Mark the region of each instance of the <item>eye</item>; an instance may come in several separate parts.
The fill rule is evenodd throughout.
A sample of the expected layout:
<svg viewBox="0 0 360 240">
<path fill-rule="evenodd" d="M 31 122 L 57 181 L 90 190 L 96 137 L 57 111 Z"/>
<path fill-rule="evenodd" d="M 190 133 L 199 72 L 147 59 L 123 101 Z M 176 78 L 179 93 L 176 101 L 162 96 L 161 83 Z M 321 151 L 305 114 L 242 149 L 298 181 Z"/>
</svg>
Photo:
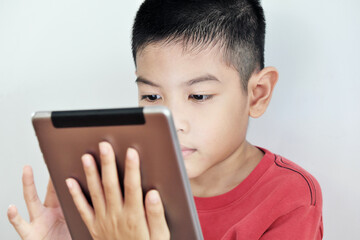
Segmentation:
<svg viewBox="0 0 360 240">
<path fill-rule="evenodd" d="M 213 95 L 205 95 L 195 94 L 191 94 L 189 97 L 189 98 L 195 100 L 193 101 L 197 101 L 201 102 L 209 99 L 213 97 Z"/>
<path fill-rule="evenodd" d="M 156 94 L 152 95 L 143 95 L 141 96 L 141 100 L 145 100 L 150 102 L 154 102 L 162 98 L 161 97 L 160 95 L 155 95 Z"/>
</svg>

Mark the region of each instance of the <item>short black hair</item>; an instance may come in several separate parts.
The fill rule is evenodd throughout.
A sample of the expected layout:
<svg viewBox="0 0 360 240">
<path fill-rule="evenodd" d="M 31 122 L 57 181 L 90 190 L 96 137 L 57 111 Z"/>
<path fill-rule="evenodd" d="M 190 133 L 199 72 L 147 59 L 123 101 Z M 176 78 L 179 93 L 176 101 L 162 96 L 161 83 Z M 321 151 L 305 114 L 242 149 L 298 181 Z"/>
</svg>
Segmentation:
<svg viewBox="0 0 360 240">
<path fill-rule="evenodd" d="M 178 42 L 182 43 L 186 49 L 200 49 L 212 46 L 220 46 L 221 51 L 227 64 L 234 67 L 239 73 L 243 87 L 246 93 L 248 81 L 254 71 L 264 68 L 265 19 L 263 10 L 259 0 L 145 0 L 140 7 L 136 15 L 133 27 L 132 36 L 132 51 L 135 63 L 136 65 L 136 55 L 148 45 L 152 43 L 163 42 L 167 43 Z"/>
</svg>

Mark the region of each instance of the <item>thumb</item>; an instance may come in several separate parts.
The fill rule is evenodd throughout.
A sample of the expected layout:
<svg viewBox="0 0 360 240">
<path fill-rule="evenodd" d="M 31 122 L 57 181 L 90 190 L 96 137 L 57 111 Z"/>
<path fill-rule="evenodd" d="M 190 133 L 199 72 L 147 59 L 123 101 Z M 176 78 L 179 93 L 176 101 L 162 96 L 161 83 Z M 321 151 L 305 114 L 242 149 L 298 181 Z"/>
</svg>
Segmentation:
<svg viewBox="0 0 360 240">
<path fill-rule="evenodd" d="M 52 182 L 50 178 L 48 183 L 47 190 L 47 191 L 44 203 L 44 206 L 47 207 L 55 208 L 60 206 L 55 190 Z"/>
<path fill-rule="evenodd" d="M 23 219 L 18 212 L 16 206 L 12 205 L 10 205 L 8 209 L 7 214 L 9 221 L 13 226 L 22 239 L 24 239 L 29 232 L 30 230 L 30 224 Z"/>
</svg>

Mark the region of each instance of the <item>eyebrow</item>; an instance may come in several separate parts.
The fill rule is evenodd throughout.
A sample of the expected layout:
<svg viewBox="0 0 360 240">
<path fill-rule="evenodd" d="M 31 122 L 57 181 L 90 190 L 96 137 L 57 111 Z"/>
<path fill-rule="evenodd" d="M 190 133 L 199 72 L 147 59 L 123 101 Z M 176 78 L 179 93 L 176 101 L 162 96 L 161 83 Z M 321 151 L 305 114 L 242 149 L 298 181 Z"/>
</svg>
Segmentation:
<svg viewBox="0 0 360 240">
<path fill-rule="evenodd" d="M 202 75 L 204 76 L 197 77 L 186 82 L 185 81 L 185 85 L 190 86 L 194 85 L 195 84 L 201 83 L 203 82 L 212 81 L 220 83 L 220 80 L 214 76 L 210 74 L 206 74 L 208 75 Z M 135 81 L 138 85 L 140 83 L 160 88 L 161 86 L 151 81 L 139 76 Z"/>
<path fill-rule="evenodd" d="M 220 80 L 214 76 L 210 74 L 209 74 L 202 76 L 192 79 L 187 82 L 186 81 L 186 85 L 190 86 L 198 83 L 210 81 L 214 81 L 220 83 Z"/>
<path fill-rule="evenodd" d="M 152 82 L 151 81 L 141 77 L 137 77 L 136 81 L 134 81 L 138 84 L 140 83 L 148 85 L 155 87 L 161 88 L 160 87 L 159 85 Z"/>
</svg>

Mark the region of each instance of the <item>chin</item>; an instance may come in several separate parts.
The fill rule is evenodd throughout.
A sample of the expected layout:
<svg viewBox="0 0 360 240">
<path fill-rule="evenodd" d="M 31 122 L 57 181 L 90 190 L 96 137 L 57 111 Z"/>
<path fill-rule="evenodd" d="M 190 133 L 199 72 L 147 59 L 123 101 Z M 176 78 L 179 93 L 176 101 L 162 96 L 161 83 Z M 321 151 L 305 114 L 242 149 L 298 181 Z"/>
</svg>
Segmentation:
<svg viewBox="0 0 360 240">
<path fill-rule="evenodd" d="M 184 159 L 184 163 L 187 174 L 189 180 L 193 180 L 201 176 L 205 171 L 201 163 L 201 159 L 199 157 L 195 157 L 190 155 L 185 158 Z"/>
<path fill-rule="evenodd" d="M 185 164 L 187 175 L 189 180 L 191 180 L 195 179 L 201 175 L 203 173 L 201 172 L 197 169 L 190 169 L 186 167 L 186 166 Z"/>
</svg>

